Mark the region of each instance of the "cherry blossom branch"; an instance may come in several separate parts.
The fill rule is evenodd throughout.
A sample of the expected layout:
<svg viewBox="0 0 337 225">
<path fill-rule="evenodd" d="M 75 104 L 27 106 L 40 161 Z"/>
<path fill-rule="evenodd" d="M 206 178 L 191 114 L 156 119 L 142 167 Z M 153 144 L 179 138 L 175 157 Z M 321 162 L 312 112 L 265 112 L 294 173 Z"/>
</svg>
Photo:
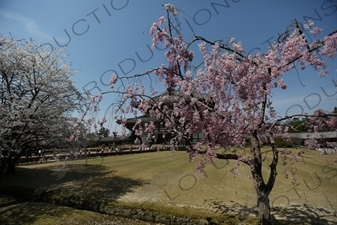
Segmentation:
<svg viewBox="0 0 337 225">
<path fill-rule="evenodd" d="M 239 52 L 236 51 L 222 44 L 220 44 L 219 47 L 220 48 L 225 50 L 236 54 L 240 56 L 242 58 L 236 58 L 241 61 L 243 57 L 244 59 L 245 57 L 245 56 Z M 203 41 L 209 44 L 214 46 L 217 43 L 215 42 L 210 41 L 205 38 L 201 36 L 195 36 L 195 39 L 190 42 L 192 43 L 199 40 L 202 41 Z"/>
<path fill-rule="evenodd" d="M 323 118 L 336 117 L 336 115 L 332 114 L 315 115 L 314 114 L 310 115 L 306 114 L 295 114 L 293 115 L 284 117 L 276 120 L 270 127 L 271 130 L 273 128 L 281 122 L 285 120 L 288 120 L 295 117 L 299 117 L 314 118 L 314 117 L 319 118 Z"/>
</svg>

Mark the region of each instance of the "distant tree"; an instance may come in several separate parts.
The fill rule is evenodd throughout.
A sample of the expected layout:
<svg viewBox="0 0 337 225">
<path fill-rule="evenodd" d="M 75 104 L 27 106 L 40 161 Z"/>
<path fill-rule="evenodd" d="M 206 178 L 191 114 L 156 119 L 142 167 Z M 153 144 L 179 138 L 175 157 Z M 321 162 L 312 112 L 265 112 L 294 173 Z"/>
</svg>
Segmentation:
<svg viewBox="0 0 337 225">
<path fill-rule="evenodd" d="M 308 118 L 304 118 L 300 119 L 298 118 L 294 118 L 284 123 L 284 125 L 289 127 L 289 132 L 292 133 L 298 133 L 307 132 L 308 130 L 308 125 L 310 124 L 310 120 Z"/>
<path fill-rule="evenodd" d="M 90 138 L 88 142 L 88 147 L 92 148 L 95 147 L 96 147 L 96 140 L 95 142 L 94 138 Z"/>
<path fill-rule="evenodd" d="M 274 139 L 276 147 L 281 148 L 296 148 L 300 146 L 301 145 L 303 141 L 302 141 L 298 138 L 284 138 L 280 136 L 276 137 Z"/>
<path fill-rule="evenodd" d="M 334 107 L 334 109 L 332 113 L 335 115 L 337 115 L 337 107 Z"/>
<path fill-rule="evenodd" d="M 101 127 L 97 133 L 97 135 L 100 139 L 101 138 L 109 137 L 110 133 L 110 130 L 104 127 Z"/>
<path fill-rule="evenodd" d="M 116 147 L 116 143 L 114 142 L 110 144 L 110 148 L 113 149 Z"/>
<path fill-rule="evenodd" d="M 312 128 L 316 125 L 318 125 L 318 124 L 310 120 L 308 116 L 300 118 L 295 117 L 284 121 L 283 125 L 288 127 L 289 133 L 303 133 L 308 132 L 308 130 Z M 325 127 L 320 129 L 320 131 L 334 131 L 335 128 L 332 126 L 325 126 Z M 330 112 L 330 116 L 336 115 L 335 111 L 337 111 L 337 107 L 335 107 L 333 112 L 332 110 L 331 114 Z"/>
<path fill-rule="evenodd" d="M 177 149 L 179 143 L 184 143 L 190 155 L 190 160 L 199 159 L 197 170 L 204 175 L 204 165 L 217 159 L 234 160 L 238 161 L 232 171 L 236 174 L 238 165 L 245 164 L 250 168 L 257 197 L 258 217 L 263 225 L 271 224 L 270 204 L 269 196 L 275 184 L 279 154 L 282 154 L 281 160 L 285 159 L 290 152 L 276 147 L 274 138 L 289 131 L 289 126 L 284 126 L 284 121 L 299 117 L 307 118 L 306 128 L 311 132 L 323 130 L 330 126 L 337 131 L 337 118 L 318 110 L 312 114 L 300 114 L 292 115 L 282 118 L 277 117 L 272 101 L 272 90 L 278 88 L 286 90 L 288 86 L 283 79 L 283 75 L 294 69 L 296 62 L 303 70 L 307 65 L 312 66 L 321 77 L 328 73 L 327 64 L 323 59 L 334 58 L 336 54 L 337 40 L 337 31 L 318 39 L 321 29 L 313 27 L 313 23 L 309 22 L 303 26 L 295 19 L 290 26 L 266 52 L 247 55 L 241 43 L 232 38 L 227 41 L 211 41 L 205 38 L 194 34 L 191 41 L 186 42 L 180 29 L 179 12 L 172 4 L 164 4 L 168 14 L 150 27 L 154 49 L 161 41 L 166 49 L 166 63 L 143 74 L 138 74 L 132 77 L 120 77 L 115 74 L 111 77 L 110 86 L 115 87 L 113 92 L 122 93 L 120 112 L 125 113 L 140 113 L 158 119 L 164 127 L 164 132 L 175 135 L 171 142 L 172 149 Z M 149 139 L 153 136 L 144 134 L 155 134 L 158 130 L 153 122 L 142 124 L 140 119 L 133 128 L 141 138 Z M 262 145 L 268 143 L 271 147 L 272 160 L 269 165 L 268 176 L 264 177 L 262 171 L 264 154 L 261 150 Z M 147 87 L 139 85 L 141 77 L 162 81 L 162 86 L 165 90 L 163 94 L 158 97 L 153 86 Z M 249 144 L 250 150 L 239 153 L 230 152 L 229 146 L 243 146 Z M 198 62 L 195 53 L 191 50 L 197 42 L 202 60 Z M 200 133 L 200 139 L 195 143 L 191 143 L 193 133 Z M 299 161 L 302 152 L 300 151 L 291 158 Z M 223 153 L 217 151 L 219 145 L 225 149 Z M 295 125 L 303 120 L 294 120 Z M 124 117 L 120 121 L 127 121 Z M 141 142 L 146 144 L 146 139 Z"/>
<path fill-rule="evenodd" d="M 16 40 L 13 38 L 5 38 L 0 35 L 0 143 L 0 149 L 5 156 L 15 151 L 15 157 L 3 157 L 1 161 L 1 167 L 3 171 L 6 167 L 8 172 L 14 170 L 15 159 L 24 154 L 26 150 L 46 146 L 61 146 L 64 144 L 69 144 L 69 138 L 72 136 L 74 140 L 78 140 L 86 128 L 85 124 L 76 120 L 71 114 L 75 112 L 82 112 L 86 103 L 80 94 L 74 86 L 71 77 L 75 72 L 70 68 L 70 64 L 64 62 L 64 51 L 50 51 L 37 46 L 33 40 L 25 41 Z"/>
</svg>

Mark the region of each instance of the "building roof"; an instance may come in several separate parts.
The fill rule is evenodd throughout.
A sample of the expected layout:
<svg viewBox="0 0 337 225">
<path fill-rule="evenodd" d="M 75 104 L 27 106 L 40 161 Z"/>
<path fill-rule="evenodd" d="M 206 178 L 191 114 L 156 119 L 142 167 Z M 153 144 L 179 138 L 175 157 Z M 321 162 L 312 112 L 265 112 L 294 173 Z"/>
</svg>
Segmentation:
<svg viewBox="0 0 337 225">
<path fill-rule="evenodd" d="M 158 122 L 159 120 L 155 118 L 144 116 L 138 116 L 140 117 L 129 118 L 126 120 L 126 124 L 134 124 L 140 119 L 142 123 Z"/>
<path fill-rule="evenodd" d="M 331 131 L 327 132 L 320 132 L 316 134 L 314 133 L 289 133 L 289 136 L 292 137 L 302 139 L 316 139 L 333 138 L 337 138 L 337 131 Z"/>
<path fill-rule="evenodd" d="M 99 141 L 98 140 L 101 142 L 120 142 L 125 141 L 131 137 L 129 136 L 119 136 L 115 137 L 110 137 L 98 138 L 94 138 L 95 141 Z"/>
</svg>

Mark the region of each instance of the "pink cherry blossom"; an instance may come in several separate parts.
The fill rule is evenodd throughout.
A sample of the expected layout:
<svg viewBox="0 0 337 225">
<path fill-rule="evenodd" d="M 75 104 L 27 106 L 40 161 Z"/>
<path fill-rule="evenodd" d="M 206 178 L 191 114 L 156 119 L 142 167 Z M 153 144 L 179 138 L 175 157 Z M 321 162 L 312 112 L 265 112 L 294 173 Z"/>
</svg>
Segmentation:
<svg viewBox="0 0 337 225">
<path fill-rule="evenodd" d="M 124 114 L 136 111 L 148 118 L 159 120 L 156 125 L 152 122 L 143 123 L 140 118 L 133 127 L 132 132 L 143 142 L 156 135 L 157 129 L 154 127 L 159 126 L 164 136 L 171 135 L 170 143 L 172 150 L 176 150 L 179 144 L 186 146 L 190 161 L 198 160 L 197 171 L 206 176 L 204 168 L 210 163 L 217 159 L 236 160 L 232 171 L 233 175 L 238 175 L 238 167 L 244 163 L 251 171 L 258 200 L 259 215 L 266 220 L 270 220 L 270 211 L 262 212 L 270 208 L 268 196 L 274 186 L 277 173 L 278 155 L 284 165 L 300 161 L 302 153 L 292 155 L 288 149 L 280 150 L 275 143 L 275 138 L 280 136 L 286 139 L 290 139 L 288 127 L 283 122 L 296 117 L 307 117 L 310 123 L 308 133 L 318 135 L 325 130 L 337 130 L 337 121 L 335 116 L 318 111 L 312 114 L 288 115 L 284 117 L 278 117 L 272 101 L 274 90 L 279 89 L 287 90 L 287 85 L 282 76 L 294 70 L 298 64 L 302 70 L 310 66 L 321 76 L 328 76 L 327 61 L 334 58 L 336 54 L 337 38 L 337 32 L 318 39 L 321 29 L 313 28 L 313 23 L 309 21 L 304 27 L 312 29 L 312 33 L 303 31 L 302 27 L 297 20 L 293 20 L 286 33 L 286 37 L 281 37 L 264 53 L 259 53 L 248 55 L 245 51 L 244 44 L 232 38 L 225 43 L 217 41 L 208 40 L 204 37 L 191 34 L 192 39 L 186 40 L 180 33 L 173 30 L 179 21 L 176 8 L 170 4 L 164 4 L 168 14 L 166 18 L 160 17 L 158 21 L 152 24 L 150 31 L 152 38 L 152 49 L 162 43 L 166 48 L 164 56 L 165 63 L 141 75 L 135 75 L 134 79 L 125 78 L 129 81 L 122 93 L 121 102 L 124 107 L 119 110 Z M 260 147 L 265 144 L 270 145 L 270 159 L 267 177 L 261 170 L 265 155 Z M 151 87 L 140 86 L 137 79 L 141 76 L 151 78 Z M 296 182 L 294 169 L 283 172 L 285 176 Z M 316 146 L 315 138 L 309 138 L 306 142 L 310 148 Z M 164 91 L 154 91 L 152 84 L 155 80 L 158 84 L 158 89 Z M 239 155 L 232 147 L 239 148 L 250 147 L 241 150 Z M 222 153 L 218 152 L 218 148 L 224 149 Z M 199 139 L 192 139 L 197 134 Z M 155 92 L 160 95 L 154 96 Z M 123 123 L 125 129 L 125 119 Z"/>
<path fill-rule="evenodd" d="M 111 88 L 113 88 L 117 81 L 117 76 L 114 74 L 113 74 L 110 79 L 109 84 Z"/>
</svg>

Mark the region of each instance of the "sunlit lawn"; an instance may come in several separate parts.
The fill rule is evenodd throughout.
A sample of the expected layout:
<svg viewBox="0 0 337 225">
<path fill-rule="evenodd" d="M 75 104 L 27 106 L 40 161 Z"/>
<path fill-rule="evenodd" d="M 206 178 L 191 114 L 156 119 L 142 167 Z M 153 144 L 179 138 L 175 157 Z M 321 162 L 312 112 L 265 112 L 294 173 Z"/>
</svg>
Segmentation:
<svg viewBox="0 0 337 225">
<path fill-rule="evenodd" d="M 163 208 L 172 206 L 176 208 L 185 206 L 195 208 L 206 209 L 211 212 L 216 209 L 223 213 L 238 213 L 238 210 L 245 215 L 254 214 L 256 200 L 252 180 L 247 166 L 243 164 L 239 166 L 239 175 L 234 177 L 231 171 L 235 162 L 220 160 L 207 166 L 205 170 L 207 178 L 199 176 L 195 170 L 198 159 L 189 164 L 187 152 L 179 151 L 173 154 L 169 151 L 108 157 L 74 161 L 69 161 L 63 170 L 63 162 L 22 166 L 18 167 L 17 172 L 5 178 L 2 186 L 24 186 L 30 188 L 35 188 L 53 190 L 62 190 L 62 195 L 66 196 L 75 194 L 97 200 L 103 199 L 114 204 L 139 205 L 143 208 Z M 283 218 L 300 217 L 308 217 L 311 209 L 313 214 L 318 213 L 321 219 L 336 220 L 337 200 L 337 165 L 334 161 L 337 156 L 323 156 L 317 151 L 305 150 L 304 159 L 300 162 L 284 167 L 279 160 L 277 181 L 269 199 L 276 215 Z M 283 172 L 290 169 L 296 169 L 296 183 L 292 184 L 290 179 L 285 179 Z M 264 175 L 268 174 L 268 166 L 264 166 Z M 270 161 L 271 153 L 265 160 L 266 165 Z"/>
</svg>

